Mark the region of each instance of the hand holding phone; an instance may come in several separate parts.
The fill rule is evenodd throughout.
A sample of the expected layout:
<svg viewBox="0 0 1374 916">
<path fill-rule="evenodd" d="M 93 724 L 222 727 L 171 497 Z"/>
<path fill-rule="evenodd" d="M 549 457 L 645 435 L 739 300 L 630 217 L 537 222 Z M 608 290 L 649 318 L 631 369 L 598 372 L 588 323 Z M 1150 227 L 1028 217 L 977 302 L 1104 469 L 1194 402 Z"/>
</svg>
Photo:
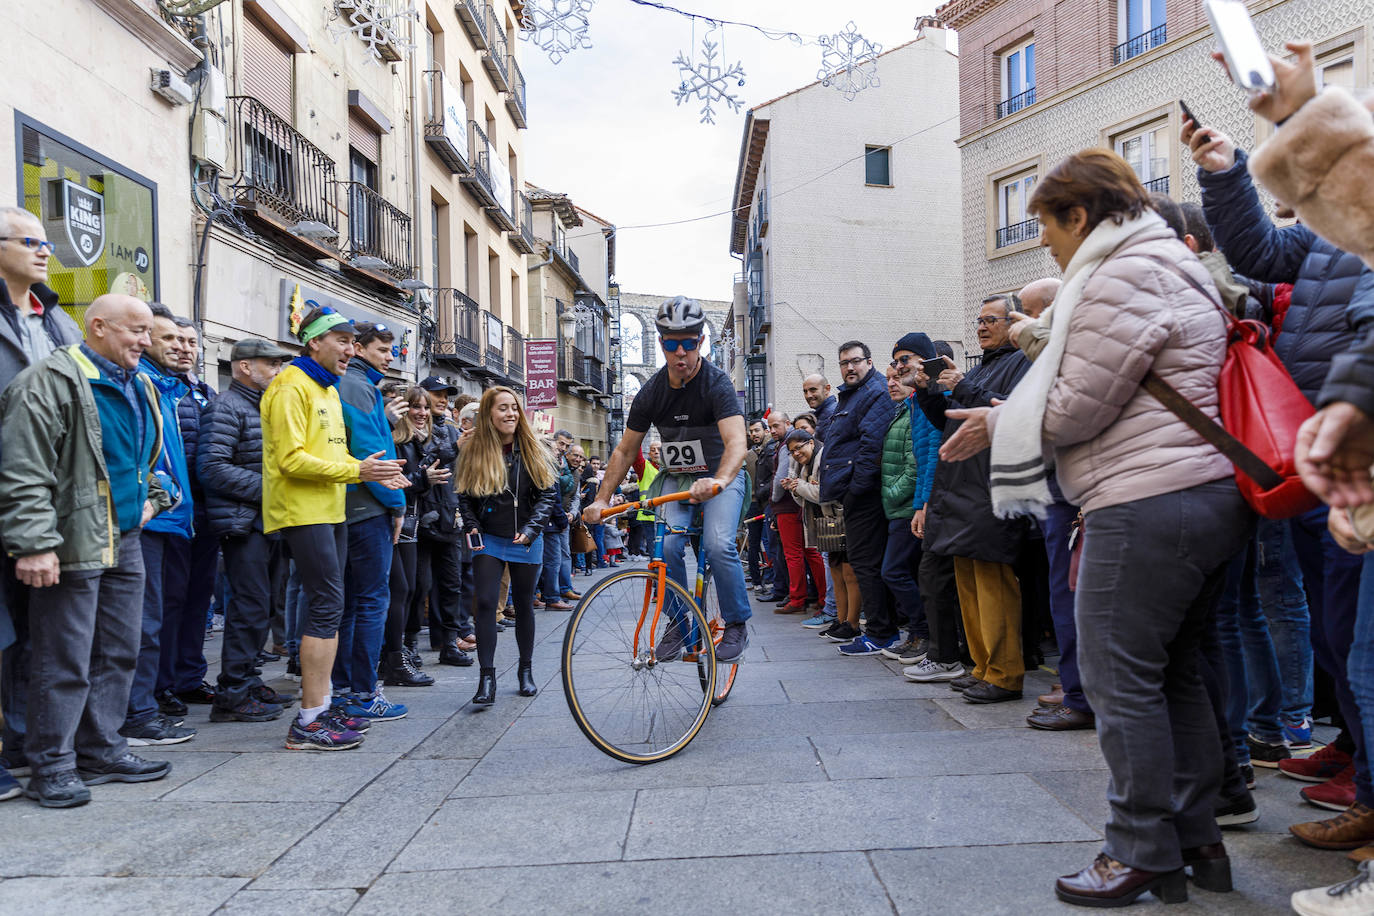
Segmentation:
<svg viewBox="0 0 1374 916">
<path fill-rule="evenodd" d="M 1239 87 L 1251 93 L 1267 92 L 1273 89 L 1276 81 L 1274 69 L 1266 52 L 1243 0 L 1204 0 L 1204 9 L 1219 43 L 1230 76 Z"/>
<path fill-rule="evenodd" d="M 482 551 L 484 546 L 480 530 L 474 529 L 468 532 L 466 536 L 467 546 L 474 551 Z"/>
</svg>

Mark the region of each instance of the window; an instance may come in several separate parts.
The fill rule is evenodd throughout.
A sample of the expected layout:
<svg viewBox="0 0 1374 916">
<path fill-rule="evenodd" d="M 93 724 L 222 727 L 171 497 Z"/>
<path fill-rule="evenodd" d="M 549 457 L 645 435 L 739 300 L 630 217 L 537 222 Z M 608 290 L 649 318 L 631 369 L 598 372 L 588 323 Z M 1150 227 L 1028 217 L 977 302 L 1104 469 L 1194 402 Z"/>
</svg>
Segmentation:
<svg viewBox="0 0 1374 916">
<path fill-rule="evenodd" d="M 865 146 L 865 181 L 868 186 L 892 187 L 890 164 L 891 152 L 890 147 L 880 146 Z"/>
<path fill-rule="evenodd" d="M 1315 64 L 1318 90 L 1327 85 L 1339 86 L 1352 91 L 1356 85 L 1355 70 L 1355 55 L 1353 45 L 1346 45 L 1316 56 Z"/>
<path fill-rule="evenodd" d="M 349 165 L 350 173 L 349 198 L 349 235 L 354 252 L 372 249 L 377 238 L 377 212 L 372 198 L 364 188 L 375 190 L 377 181 L 377 165 L 356 148 L 350 147 Z"/>
<path fill-rule="evenodd" d="M 621 320 L 621 355 L 623 364 L 638 365 L 644 363 L 643 346 L 643 323 L 636 315 L 629 313 L 623 313 Z M 627 376 L 627 384 L 629 379 L 634 376 Z"/>
<path fill-rule="evenodd" d="M 623 400 L 625 409 L 627 410 L 642 386 L 642 381 L 639 376 L 633 373 L 626 373 L 623 382 Z"/>
<path fill-rule="evenodd" d="M 441 288 L 441 266 L 442 250 L 440 241 L 441 237 L 440 206 L 436 203 L 431 203 L 432 275 L 431 288 L 437 290 Z"/>
<path fill-rule="evenodd" d="M 1001 102 L 998 107 L 997 117 L 1004 117 L 1034 103 L 1036 79 L 1035 68 L 1035 45 L 1033 39 L 1017 46 L 1001 55 Z"/>
<path fill-rule="evenodd" d="M 1019 173 L 996 182 L 997 206 L 997 227 L 995 248 L 1001 248 L 1036 239 L 1038 235 L 1038 221 L 1027 213 L 1026 207 L 1031 197 L 1038 176 L 1035 172 Z"/>
<path fill-rule="evenodd" d="M 1170 153 L 1169 124 L 1166 119 L 1119 135 L 1113 139 L 1114 150 L 1129 163 L 1147 190 L 1167 194 L 1169 190 Z"/>
<path fill-rule="evenodd" d="M 1121 0 L 1118 10 L 1118 32 L 1121 42 L 1114 50 L 1114 64 L 1119 64 L 1164 43 L 1167 38 L 1165 0 Z"/>
</svg>

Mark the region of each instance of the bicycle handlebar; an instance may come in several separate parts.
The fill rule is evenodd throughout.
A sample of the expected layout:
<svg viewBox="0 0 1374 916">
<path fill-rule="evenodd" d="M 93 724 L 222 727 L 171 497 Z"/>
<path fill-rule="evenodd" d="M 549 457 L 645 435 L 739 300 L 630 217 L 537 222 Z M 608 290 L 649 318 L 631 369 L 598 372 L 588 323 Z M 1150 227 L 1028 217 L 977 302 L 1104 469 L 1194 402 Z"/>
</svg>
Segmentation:
<svg viewBox="0 0 1374 916">
<path fill-rule="evenodd" d="M 602 510 L 600 518 L 604 520 L 621 513 L 637 509 L 649 509 L 668 503 L 687 500 L 691 498 L 691 491 L 683 491 L 675 493 L 665 494 L 651 499 L 622 504 Z M 712 496 L 717 495 L 721 492 L 722 488 L 717 484 L 712 491 Z"/>
</svg>

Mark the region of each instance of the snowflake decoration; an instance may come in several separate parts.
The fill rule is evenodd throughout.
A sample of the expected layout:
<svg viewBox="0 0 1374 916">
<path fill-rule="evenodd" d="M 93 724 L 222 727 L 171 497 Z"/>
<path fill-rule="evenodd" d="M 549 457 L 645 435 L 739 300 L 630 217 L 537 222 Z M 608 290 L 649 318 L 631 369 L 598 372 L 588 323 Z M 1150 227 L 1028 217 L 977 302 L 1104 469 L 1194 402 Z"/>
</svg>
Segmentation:
<svg viewBox="0 0 1374 916">
<path fill-rule="evenodd" d="M 826 86 L 833 86 L 851 101 L 864 88 L 880 86 L 877 70 L 876 58 L 882 53 L 882 46 L 869 41 L 857 32 L 855 23 L 851 20 L 844 30 L 833 35 L 822 36 L 817 40 L 823 49 L 820 69 L 816 77 Z"/>
<path fill-rule="evenodd" d="M 401 23 L 407 20 L 419 21 L 419 15 L 412 2 L 406 2 L 403 8 L 395 9 L 385 0 L 335 0 L 334 15 L 339 24 L 330 26 L 330 34 L 336 44 L 344 35 L 354 34 L 365 44 L 369 53 L 368 61 L 393 62 L 401 60 L 401 50 L 413 50 L 415 46 L 402 35 Z"/>
<path fill-rule="evenodd" d="M 673 63 L 679 68 L 681 79 L 680 88 L 671 92 L 678 105 L 690 98 L 695 98 L 703 102 L 700 123 L 716 124 L 714 104 L 722 101 L 735 112 L 740 111 L 744 103 L 741 98 L 729 92 L 729 81 L 736 81 L 737 86 L 743 86 L 745 73 L 739 61 L 727 68 L 716 62 L 718 45 L 707 38 L 703 41 L 702 64 L 696 65 L 681 52 Z"/>
<path fill-rule="evenodd" d="M 592 44 L 588 34 L 589 26 L 589 14 L 594 5 L 594 0 L 530 0 L 525 8 L 522 20 L 522 39 L 531 41 L 547 53 L 551 62 L 557 66 L 566 54 L 578 48 L 591 48 Z"/>
</svg>

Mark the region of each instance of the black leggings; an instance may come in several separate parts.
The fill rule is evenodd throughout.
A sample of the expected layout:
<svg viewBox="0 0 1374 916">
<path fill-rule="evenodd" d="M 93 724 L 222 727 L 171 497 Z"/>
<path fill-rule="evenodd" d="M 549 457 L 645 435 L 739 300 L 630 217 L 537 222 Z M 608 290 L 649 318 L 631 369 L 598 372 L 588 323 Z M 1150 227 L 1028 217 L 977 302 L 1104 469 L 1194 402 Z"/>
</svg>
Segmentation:
<svg viewBox="0 0 1374 916">
<path fill-rule="evenodd" d="M 535 638 L 533 604 L 534 587 L 542 567 L 538 564 L 522 563 L 509 563 L 494 557 L 478 553 L 473 558 L 475 589 L 474 611 L 479 665 L 484 669 L 494 668 L 494 658 L 497 635 L 496 624 L 497 605 L 503 573 L 508 564 L 511 577 L 511 587 L 516 617 L 516 637 L 521 665 L 530 663 Z"/>
<path fill-rule="evenodd" d="M 412 542 L 395 544 L 391 568 L 390 587 L 390 605 L 384 633 L 383 653 L 401 652 L 402 641 L 416 584 L 417 543 Z"/>
</svg>

